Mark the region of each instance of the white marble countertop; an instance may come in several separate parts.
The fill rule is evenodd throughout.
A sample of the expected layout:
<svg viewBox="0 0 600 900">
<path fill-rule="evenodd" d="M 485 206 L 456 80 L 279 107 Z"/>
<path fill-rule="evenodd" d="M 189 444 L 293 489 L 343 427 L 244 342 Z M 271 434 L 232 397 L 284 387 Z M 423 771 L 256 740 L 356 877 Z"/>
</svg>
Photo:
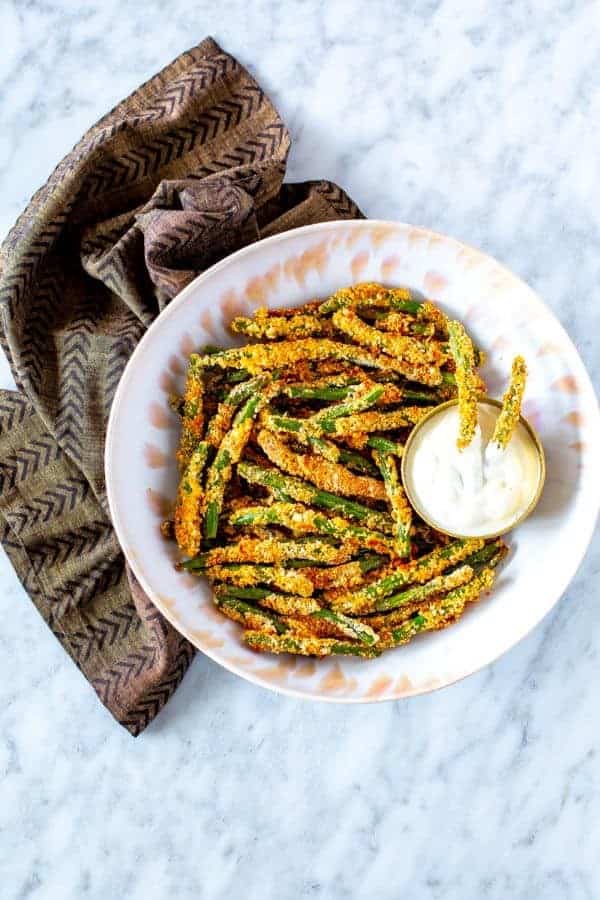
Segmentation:
<svg viewBox="0 0 600 900">
<path fill-rule="evenodd" d="M 600 683 L 599 536 L 563 600 L 536 631 L 497 663 L 454 687 L 410 701 L 366 707 L 312 705 L 251 687 L 199 655 L 169 707 L 135 742 L 112 721 L 30 604 L 3 553 L 0 564 L 0 893 L 4 899 L 229 898 L 296 900 L 300 897 L 459 900 L 593 900 L 600 896 L 600 714 L 597 696 Z M 368 215 L 419 223 L 456 236 L 496 256 L 530 283 L 552 307 L 576 343 L 597 386 L 600 382 L 600 175 L 599 2 L 512 3 L 448 0 L 406 3 L 380 0 L 243 0 L 197 1 L 117 0 L 4 0 L 0 5 L 0 233 L 5 233 L 30 196 L 88 125 L 174 56 L 210 33 L 251 69 L 276 101 L 294 139 L 288 178 L 333 178 L 347 189 Z M 4 362 L 0 384 L 10 383 Z"/>
</svg>

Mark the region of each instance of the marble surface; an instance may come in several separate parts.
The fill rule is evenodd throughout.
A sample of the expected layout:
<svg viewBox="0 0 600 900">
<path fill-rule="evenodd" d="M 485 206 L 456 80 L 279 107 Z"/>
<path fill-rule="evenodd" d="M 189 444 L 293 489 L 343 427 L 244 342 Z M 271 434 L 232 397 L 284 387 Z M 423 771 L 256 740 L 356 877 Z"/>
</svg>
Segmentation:
<svg viewBox="0 0 600 900">
<path fill-rule="evenodd" d="M 0 562 L 0 891 L 3 898 L 237 898 L 410 898 L 414 900 L 593 900 L 600 895 L 600 719 L 597 696 L 600 679 L 600 543 L 598 536 L 564 598 L 538 629 L 497 663 L 452 688 L 410 701 L 371 707 L 322 706 L 281 697 L 244 683 L 198 655 L 176 696 L 145 734 L 135 741 L 113 722 L 32 608 L 3 553 Z M 5 233 L 30 196 L 88 125 L 178 53 L 210 32 L 253 71 L 274 99 L 293 133 L 290 178 L 330 177 L 346 187 L 367 214 L 422 224 L 454 235 L 493 254 L 529 282 L 555 311 L 577 345 L 597 386 L 600 381 L 600 230 L 598 165 L 600 122 L 598 2 L 397 2 L 378 0 L 222 0 L 215 2 L 4 0 L 0 5 L 0 233 Z M 4 361 L 0 384 L 10 384 Z"/>
</svg>

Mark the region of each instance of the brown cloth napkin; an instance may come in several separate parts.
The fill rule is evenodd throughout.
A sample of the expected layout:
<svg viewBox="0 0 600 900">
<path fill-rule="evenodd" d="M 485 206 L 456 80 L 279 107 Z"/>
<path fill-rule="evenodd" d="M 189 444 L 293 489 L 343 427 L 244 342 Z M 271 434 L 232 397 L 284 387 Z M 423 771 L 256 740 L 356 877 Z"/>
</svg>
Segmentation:
<svg viewBox="0 0 600 900">
<path fill-rule="evenodd" d="M 108 517 L 103 467 L 105 429 L 114 393 L 128 358 L 147 327 L 171 299 L 202 270 L 243 245 L 290 228 L 325 220 L 362 217 L 360 211 L 341 189 L 327 181 L 282 185 L 290 139 L 287 129 L 264 92 L 243 67 L 209 38 L 171 63 L 93 126 L 35 195 L 5 241 L 0 254 L 0 333 L 19 392 L 0 391 L 0 538 L 23 585 L 42 616 L 115 718 L 135 736 L 147 726 L 177 688 L 195 652 L 155 609 L 128 570 Z"/>
</svg>

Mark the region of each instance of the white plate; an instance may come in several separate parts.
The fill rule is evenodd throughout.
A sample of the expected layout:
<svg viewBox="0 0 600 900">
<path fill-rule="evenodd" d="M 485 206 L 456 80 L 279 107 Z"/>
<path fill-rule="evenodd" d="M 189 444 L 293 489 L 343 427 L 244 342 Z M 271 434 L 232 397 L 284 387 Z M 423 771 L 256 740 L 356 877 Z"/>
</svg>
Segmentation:
<svg viewBox="0 0 600 900">
<path fill-rule="evenodd" d="M 529 632 L 555 604 L 574 575 L 591 538 L 600 502 L 600 419 L 593 389 L 575 348 L 553 315 L 524 283 L 491 258 L 448 237 L 403 224 L 367 220 L 324 223 L 291 231 L 249 246 L 210 268 L 180 293 L 144 336 L 127 366 L 113 403 L 106 444 L 106 476 L 111 515 L 123 550 L 142 587 L 173 625 L 201 650 L 229 670 L 263 686 L 314 699 L 360 702 L 397 698 L 438 688 L 464 677 L 497 658 Z M 463 320 L 489 358 L 485 374 L 491 396 L 502 393 L 513 355 L 523 353 L 531 370 L 523 412 L 544 441 L 548 471 L 545 491 L 534 515 L 509 538 L 513 553 L 490 598 L 468 610 L 459 623 L 442 632 L 425 635 L 374 660 L 346 658 L 315 660 L 257 655 L 241 645 L 239 627 L 214 610 L 207 582 L 174 570 L 175 547 L 162 539 L 159 528 L 175 492 L 177 476 L 174 454 L 179 433 L 176 418 L 167 405 L 170 392 L 180 391 L 189 351 L 205 343 L 233 344 L 225 328 L 232 316 L 261 306 L 295 305 L 365 279 L 410 286 L 437 301 L 448 313 Z"/>
</svg>

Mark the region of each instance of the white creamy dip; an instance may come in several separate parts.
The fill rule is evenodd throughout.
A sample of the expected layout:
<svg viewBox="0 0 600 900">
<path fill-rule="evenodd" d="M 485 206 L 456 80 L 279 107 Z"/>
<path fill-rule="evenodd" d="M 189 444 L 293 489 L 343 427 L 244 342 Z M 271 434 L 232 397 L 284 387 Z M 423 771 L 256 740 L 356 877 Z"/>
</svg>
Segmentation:
<svg viewBox="0 0 600 900">
<path fill-rule="evenodd" d="M 535 443 L 525 427 L 519 422 L 505 450 L 490 442 L 499 410 L 494 405 L 479 403 L 478 408 L 479 424 L 471 444 L 461 452 L 456 446 L 459 424 L 458 406 L 448 407 L 424 422 L 412 442 L 405 474 L 408 490 L 415 504 L 431 523 L 448 532 L 473 537 L 495 534 L 509 529 L 527 509 L 535 496 L 540 480 L 540 462 Z"/>
</svg>

